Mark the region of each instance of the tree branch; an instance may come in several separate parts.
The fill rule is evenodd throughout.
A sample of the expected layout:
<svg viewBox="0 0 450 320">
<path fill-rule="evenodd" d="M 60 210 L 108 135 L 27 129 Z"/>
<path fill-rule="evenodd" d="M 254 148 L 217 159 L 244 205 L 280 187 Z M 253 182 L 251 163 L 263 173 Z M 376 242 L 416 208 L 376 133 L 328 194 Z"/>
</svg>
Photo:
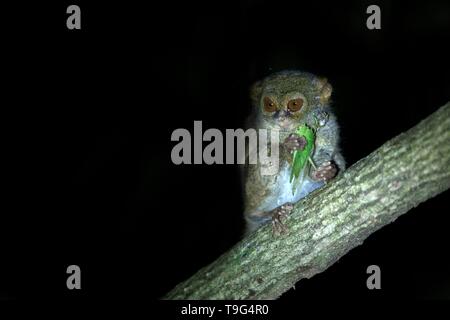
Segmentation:
<svg viewBox="0 0 450 320">
<path fill-rule="evenodd" d="M 356 163 L 332 182 L 296 203 L 294 211 L 286 221 L 289 233 L 276 238 L 272 237 L 271 226 L 267 225 L 245 238 L 211 264 L 203 268 L 190 278 L 178 285 L 163 298 L 166 299 L 274 299 L 289 289 L 298 281 L 322 272 L 353 248 L 359 245 L 371 234 L 422 202 L 450 188 L 450 102 L 411 129 L 389 141 L 366 157 Z"/>
</svg>

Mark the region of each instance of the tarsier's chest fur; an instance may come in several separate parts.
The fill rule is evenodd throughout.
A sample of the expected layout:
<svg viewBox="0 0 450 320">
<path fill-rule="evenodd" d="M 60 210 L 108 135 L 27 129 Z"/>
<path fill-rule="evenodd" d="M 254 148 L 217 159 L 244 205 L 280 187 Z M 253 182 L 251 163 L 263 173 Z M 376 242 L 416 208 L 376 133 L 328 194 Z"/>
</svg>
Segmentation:
<svg viewBox="0 0 450 320">
<path fill-rule="evenodd" d="M 323 186 L 324 182 L 313 181 L 309 178 L 304 176 L 306 175 L 304 172 L 300 183 L 294 188 L 290 178 L 291 176 L 291 168 L 285 164 L 280 170 L 275 179 L 274 183 L 270 186 L 271 190 L 270 195 L 261 202 L 261 205 L 256 209 L 259 211 L 269 211 L 286 203 L 298 201 L 313 191 L 322 186 Z"/>
<path fill-rule="evenodd" d="M 296 71 L 285 71 L 268 77 L 253 86 L 251 94 L 254 110 L 252 115 L 254 120 L 250 127 L 257 129 L 279 130 L 284 133 L 280 138 L 279 145 L 280 153 L 279 169 L 273 176 L 265 176 L 261 174 L 260 165 L 247 165 L 244 173 L 245 207 L 245 215 L 247 223 L 247 231 L 251 231 L 270 220 L 276 210 L 287 203 L 294 203 L 324 185 L 325 181 L 331 177 L 326 171 L 322 172 L 313 171 L 309 166 L 305 166 L 301 174 L 300 182 L 294 188 L 291 181 L 293 151 L 285 152 L 287 150 L 285 141 L 287 136 L 293 136 L 300 125 L 305 124 L 314 128 L 315 132 L 314 150 L 310 160 L 318 166 L 330 163 L 340 171 L 346 167 L 338 146 L 339 138 L 337 121 L 329 104 L 329 100 L 331 93 L 331 87 L 326 80 L 307 73 Z M 327 169 L 332 165 L 318 168 Z"/>
</svg>

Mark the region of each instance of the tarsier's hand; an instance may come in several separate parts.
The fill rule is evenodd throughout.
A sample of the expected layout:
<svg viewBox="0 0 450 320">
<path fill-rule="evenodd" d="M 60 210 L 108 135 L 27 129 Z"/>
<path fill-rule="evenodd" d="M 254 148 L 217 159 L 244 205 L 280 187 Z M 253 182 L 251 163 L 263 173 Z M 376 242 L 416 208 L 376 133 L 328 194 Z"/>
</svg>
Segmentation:
<svg viewBox="0 0 450 320">
<path fill-rule="evenodd" d="M 337 167 L 335 163 L 331 161 L 326 161 L 311 173 L 311 178 L 317 181 L 322 181 L 326 182 L 330 180 L 335 177 L 338 171 Z"/>
<path fill-rule="evenodd" d="M 297 150 L 303 150 L 305 147 L 307 143 L 305 137 L 292 133 L 284 140 L 283 145 L 285 149 L 288 153 L 292 153 Z"/>
<path fill-rule="evenodd" d="M 292 203 L 285 203 L 285 204 L 271 211 L 270 213 L 272 217 L 272 231 L 274 236 L 277 236 L 288 232 L 288 228 L 284 225 L 283 221 L 290 213 L 293 210 L 294 206 Z"/>
</svg>

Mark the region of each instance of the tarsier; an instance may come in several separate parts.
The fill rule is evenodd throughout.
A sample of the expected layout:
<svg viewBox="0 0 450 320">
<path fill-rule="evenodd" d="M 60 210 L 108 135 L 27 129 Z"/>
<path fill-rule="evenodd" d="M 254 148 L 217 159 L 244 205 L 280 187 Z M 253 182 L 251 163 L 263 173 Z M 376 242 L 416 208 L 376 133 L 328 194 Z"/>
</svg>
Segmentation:
<svg viewBox="0 0 450 320">
<path fill-rule="evenodd" d="M 253 85 L 251 89 L 252 113 L 249 119 L 249 127 L 257 129 L 279 130 L 279 163 L 277 172 L 272 175 L 263 175 L 260 170 L 261 162 L 255 165 L 247 164 L 244 169 L 244 193 L 245 209 L 244 214 L 247 225 L 247 233 L 272 220 L 274 233 L 280 233 L 287 230 L 282 221 L 293 208 L 293 204 L 313 191 L 322 186 L 328 181 L 336 176 L 338 172 L 345 169 L 345 162 L 339 150 L 339 128 L 334 114 L 330 106 L 330 99 L 332 88 L 325 78 L 321 78 L 309 73 L 297 71 L 283 71 L 269 76 Z M 297 150 L 303 150 L 307 142 L 305 138 L 296 134 L 297 128 L 303 125 L 314 128 L 315 134 L 314 149 L 310 158 L 311 166 L 305 166 L 300 185 L 293 189 L 291 178 L 293 155 Z"/>
</svg>

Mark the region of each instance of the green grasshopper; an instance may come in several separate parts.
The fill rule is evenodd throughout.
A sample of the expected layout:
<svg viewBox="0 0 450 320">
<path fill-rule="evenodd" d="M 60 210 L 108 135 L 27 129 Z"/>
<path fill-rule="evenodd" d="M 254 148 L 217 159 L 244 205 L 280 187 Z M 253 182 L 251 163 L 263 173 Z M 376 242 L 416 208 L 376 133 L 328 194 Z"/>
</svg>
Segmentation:
<svg viewBox="0 0 450 320">
<path fill-rule="evenodd" d="M 316 135 L 315 133 L 317 129 L 325 124 L 328 118 L 328 114 L 324 113 L 315 118 L 315 129 L 312 128 L 305 124 L 298 127 L 295 133 L 300 136 L 306 138 L 306 144 L 303 150 L 296 150 L 293 154 L 292 171 L 291 169 L 290 181 L 292 184 L 293 189 L 292 191 L 295 195 L 296 187 L 301 184 L 304 174 L 303 176 L 302 172 L 308 172 L 310 164 L 314 169 L 317 169 L 312 159 L 312 156 L 314 149 Z"/>
</svg>

